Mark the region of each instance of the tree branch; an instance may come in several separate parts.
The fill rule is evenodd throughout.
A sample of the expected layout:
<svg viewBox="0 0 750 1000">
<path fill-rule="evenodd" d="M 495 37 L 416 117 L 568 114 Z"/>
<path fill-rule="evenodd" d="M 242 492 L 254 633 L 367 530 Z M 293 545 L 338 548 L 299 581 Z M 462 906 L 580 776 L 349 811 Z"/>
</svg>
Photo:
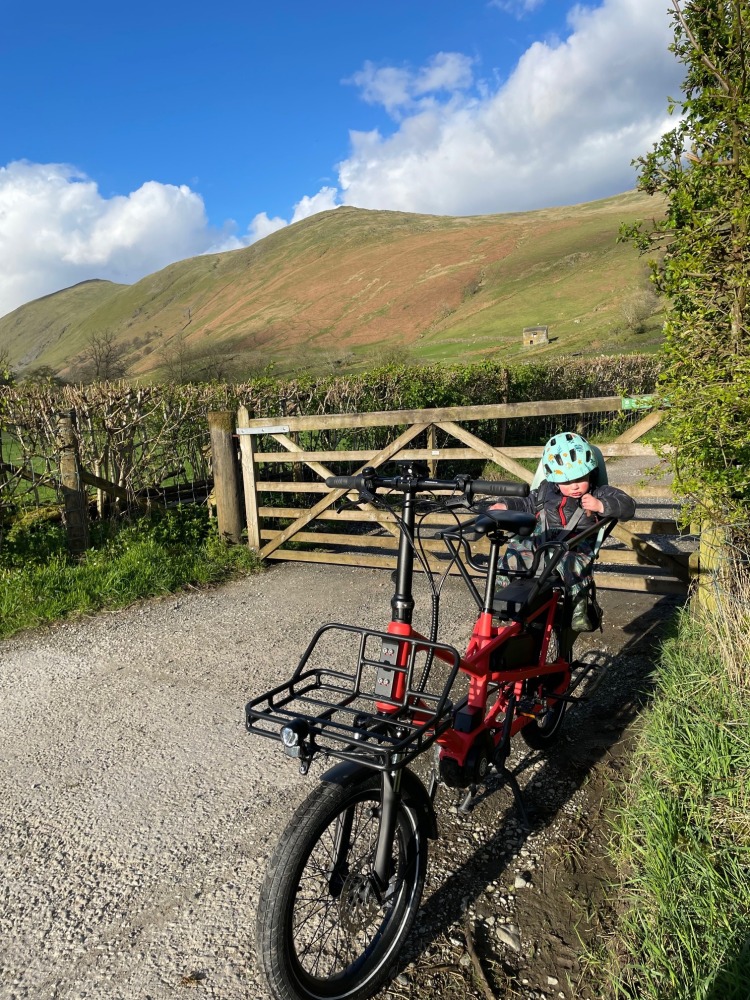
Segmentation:
<svg viewBox="0 0 750 1000">
<path fill-rule="evenodd" d="M 704 50 L 697 40 L 687 23 L 680 7 L 679 0 L 672 0 L 673 8 L 682 27 L 698 55 L 703 63 L 713 75 L 727 94 L 731 92 L 730 86 L 708 57 Z"/>
</svg>

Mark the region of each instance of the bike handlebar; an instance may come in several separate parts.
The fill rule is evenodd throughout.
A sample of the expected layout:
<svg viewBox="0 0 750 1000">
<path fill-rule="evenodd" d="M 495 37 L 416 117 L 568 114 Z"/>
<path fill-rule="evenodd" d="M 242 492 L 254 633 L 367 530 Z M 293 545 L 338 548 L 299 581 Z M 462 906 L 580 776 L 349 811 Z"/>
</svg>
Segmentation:
<svg viewBox="0 0 750 1000">
<path fill-rule="evenodd" d="M 480 494 L 503 497 L 526 497 L 530 491 L 528 485 L 523 483 L 497 482 L 480 480 L 462 476 L 455 479 L 445 481 L 405 476 L 383 478 L 375 475 L 358 474 L 353 476 L 331 476 L 326 478 L 325 483 L 330 489 L 360 490 L 372 490 L 379 487 L 397 489 L 431 489 L 462 490 L 468 495 Z"/>
</svg>

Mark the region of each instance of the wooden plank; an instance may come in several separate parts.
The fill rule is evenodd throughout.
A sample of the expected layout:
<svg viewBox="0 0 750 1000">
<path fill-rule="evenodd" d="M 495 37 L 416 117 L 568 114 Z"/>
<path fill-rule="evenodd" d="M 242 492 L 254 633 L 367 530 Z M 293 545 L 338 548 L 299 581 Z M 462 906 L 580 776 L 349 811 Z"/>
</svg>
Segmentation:
<svg viewBox="0 0 750 1000">
<path fill-rule="evenodd" d="M 344 414 L 330 414 L 284 417 L 284 423 L 292 431 L 352 428 L 382 426 L 394 426 L 416 423 L 425 425 L 443 420 L 452 421 L 459 420 L 468 421 L 551 415 L 602 412 L 619 412 L 622 408 L 622 398 L 617 396 L 591 398 L 466 406 Z M 249 423 L 249 427 L 260 428 L 268 425 L 269 417 L 253 418 Z"/>
<path fill-rule="evenodd" d="M 294 493 L 324 493 L 328 491 L 328 487 L 323 483 L 313 482 L 315 483 L 284 481 L 272 481 L 264 480 L 257 483 L 258 492 L 283 493 L 287 492 Z M 635 486 L 629 483 L 622 484 L 613 481 L 612 485 L 622 489 L 635 499 L 674 500 L 671 487 L 667 485 L 657 485 Z M 356 492 L 352 494 L 356 499 Z"/>
<path fill-rule="evenodd" d="M 333 490 L 312 508 L 281 532 L 279 536 L 267 543 L 260 553 L 261 557 L 265 558 L 302 528 L 328 509 L 339 499 L 349 491 L 342 489 Z M 371 460 L 369 465 L 376 467 L 388 461 L 396 454 L 423 429 L 421 425 L 417 424 L 408 428 Z"/>
<path fill-rule="evenodd" d="M 534 475 L 507 455 L 505 451 L 495 448 L 484 442 L 478 437 L 451 421 L 441 421 L 436 424 L 444 430 L 474 449 L 479 456 L 490 459 L 526 483 L 530 483 Z"/>
<path fill-rule="evenodd" d="M 259 551 L 261 543 L 256 463 L 255 444 L 255 437 L 251 435 L 239 435 L 242 474 L 249 548 L 254 551 Z M 248 409 L 244 406 L 240 406 L 238 412 L 238 428 L 245 428 L 249 419 Z"/>
<path fill-rule="evenodd" d="M 81 482 L 113 495 L 120 499 L 127 501 L 134 499 L 126 489 L 81 468 L 80 477 Z"/>
<path fill-rule="evenodd" d="M 321 451 L 301 453 L 296 455 L 274 452 L 259 453 L 257 458 L 260 463 L 267 464 L 294 463 L 331 462 L 354 462 L 361 463 L 371 460 L 378 452 L 374 450 L 364 450 L 332 451 Z M 476 455 L 472 449 L 441 449 L 438 457 L 442 459 L 465 460 L 476 459 Z M 406 449 L 399 454 L 399 459 L 427 461 L 435 457 L 429 449 Z M 419 427 L 420 431 L 425 428 Z"/>
<path fill-rule="evenodd" d="M 620 521 L 615 530 L 620 527 L 630 535 L 648 535 L 652 534 L 679 535 L 676 522 L 672 520 L 645 520 Z M 376 521 L 380 523 L 394 523 L 394 516 L 385 511 L 371 512 L 345 510 L 337 512 L 329 512 L 328 516 L 321 514 L 321 519 L 360 521 Z M 291 507 L 264 507 L 259 508 L 262 517 L 298 518 L 308 512 L 307 508 Z M 443 513 L 428 514 L 423 523 L 427 525 L 438 525 L 443 524 L 447 527 L 449 523 Z M 622 540 L 631 548 L 629 537 Z M 467 512 L 467 518 L 474 516 L 471 512 Z"/>
<path fill-rule="evenodd" d="M 351 548 L 372 548 L 396 551 L 398 547 L 397 541 L 389 535 L 357 535 L 342 533 L 300 531 L 295 536 L 296 541 L 325 546 L 345 546 Z M 611 565 L 622 565 L 634 567 L 647 567 L 653 570 L 653 565 L 637 553 L 631 550 L 603 548 L 597 562 L 598 572 L 605 572 L 604 567 Z M 443 553 L 447 553 L 447 548 L 442 540 L 431 538 L 423 539 L 423 545 L 426 551 Z M 472 551 L 483 555 L 487 553 L 489 546 L 485 538 L 478 542 L 472 542 Z M 264 539 L 274 539 L 279 532 L 273 529 L 263 529 L 260 536 Z M 689 561 L 689 553 L 671 554 L 686 567 Z"/>
<path fill-rule="evenodd" d="M 656 426 L 662 420 L 663 412 L 658 410 L 653 410 L 635 424 L 630 427 L 622 434 L 617 437 L 617 443 L 631 444 Z"/>
<path fill-rule="evenodd" d="M 625 491 L 630 496 L 635 499 L 648 499 L 655 500 L 662 499 L 674 502 L 674 494 L 671 486 L 666 484 L 638 485 L 634 485 L 630 483 L 623 483 L 611 482 L 610 484 Z"/>
<path fill-rule="evenodd" d="M 394 516 L 386 512 L 375 512 L 346 510 L 336 511 L 330 509 L 334 500 L 329 507 L 323 509 L 316 515 L 319 520 L 358 521 L 376 522 L 383 525 L 387 522 L 396 524 Z M 259 510 L 261 517 L 299 518 L 308 513 L 311 508 L 283 507 L 266 507 L 262 506 Z M 330 496 L 329 490 L 326 496 Z"/>
<path fill-rule="evenodd" d="M 639 535 L 679 535 L 680 533 L 677 523 L 674 519 L 646 519 L 644 518 L 618 522 L 617 527 L 621 527 L 632 533 Z"/>
<path fill-rule="evenodd" d="M 396 523 L 394 516 L 387 512 L 382 512 L 351 510 L 334 511 L 329 508 L 317 515 L 318 520 L 367 522 L 378 523 L 385 527 L 387 523 Z M 262 517 L 280 518 L 297 518 L 307 513 L 310 508 L 283 507 L 260 507 L 260 513 Z M 447 521 L 444 514 L 434 513 L 420 519 L 421 523 L 438 529 L 442 527 L 446 528 L 454 526 L 456 522 L 452 520 Z"/>
<path fill-rule="evenodd" d="M 321 552 L 278 549 L 269 557 L 273 559 L 335 565 L 342 565 L 366 568 L 378 568 L 392 571 L 396 566 L 396 556 L 386 556 L 369 553 L 325 553 Z M 667 577 L 624 575 L 601 573 L 595 573 L 594 578 L 598 588 L 624 591 L 643 592 L 663 595 L 670 594 L 683 595 L 687 593 L 687 587 L 682 581 Z M 435 568 L 438 573 L 445 571 L 446 563 L 436 563 Z M 458 569 L 453 565 L 449 570 L 449 575 L 458 575 Z M 415 569 L 421 572 L 421 566 L 415 562 Z M 480 576 L 474 573 L 469 567 L 469 571 L 472 576 Z"/>
<path fill-rule="evenodd" d="M 643 592 L 661 595 L 673 594 L 678 595 L 686 595 L 688 591 L 687 583 L 679 578 L 661 576 L 626 574 L 621 575 L 595 571 L 594 578 L 597 588 L 624 591 Z"/>
<path fill-rule="evenodd" d="M 290 452 L 294 453 L 293 461 L 303 461 L 324 480 L 334 474 L 330 469 L 314 460 L 310 460 L 312 453 L 306 453 L 299 444 L 284 434 L 279 433 L 271 436 Z M 400 531 L 398 527 L 387 525 L 388 529 L 396 538 L 400 537 Z M 376 509 L 369 503 L 362 503 L 362 508 L 368 510 Z M 365 459 L 363 455 L 356 460 L 361 461 Z M 322 486 L 324 490 L 328 489 L 323 482 Z M 291 456 L 286 455 L 286 461 Z M 338 453 L 334 452 L 329 454 L 335 455 Z"/>
<path fill-rule="evenodd" d="M 633 521 L 629 522 L 619 522 L 612 531 L 611 536 L 622 542 L 649 562 L 655 565 L 668 568 L 682 581 L 687 584 L 690 578 L 688 569 L 678 560 L 669 554 L 662 551 L 629 529 L 627 525 L 640 523 Z"/>
<path fill-rule="evenodd" d="M 329 553 L 309 551 L 277 549 L 269 558 L 312 563 L 322 563 L 332 565 L 342 565 L 366 568 L 379 568 L 393 571 L 396 567 L 397 561 L 396 555 L 378 555 L 371 553 Z M 444 573 L 449 564 L 447 560 L 440 562 L 430 559 L 430 568 L 438 575 Z M 459 570 L 452 564 L 449 570 L 449 575 L 459 576 Z M 424 572 L 421 564 L 415 559 L 414 569 L 418 572 Z M 468 566 L 470 575 L 477 576 L 472 569 Z"/>
<path fill-rule="evenodd" d="M 256 461 L 261 464 L 273 464 L 304 463 L 315 469 L 318 462 L 364 462 L 378 453 L 374 450 L 320 451 L 305 452 L 298 446 L 295 453 L 273 452 L 260 452 L 256 454 Z M 434 462 L 438 460 L 476 460 L 477 456 L 475 447 L 468 448 L 450 448 L 432 449 L 428 448 L 406 449 L 399 455 L 401 459 Z M 600 448 L 605 458 L 622 457 L 653 457 L 656 453 L 651 445 L 624 445 L 610 444 Z M 535 447 L 512 446 L 502 448 L 501 453 L 513 458 L 540 459 L 542 449 Z M 447 428 L 446 424 L 440 423 L 438 426 Z M 272 435 L 278 439 L 282 435 Z"/>
<path fill-rule="evenodd" d="M 294 540 L 324 546 L 331 545 L 364 548 L 377 548 L 398 551 L 398 540 L 390 535 L 356 535 L 340 533 L 300 531 L 294 536 Z M 448 554 L 447 547 L 443 541 L 436 539 L 423 539 L 422 544 L 426 551 L 440 552 Z M 267 539 L 275 538 L 279 532 L 272 529 L 262 529 L 261 534 L 262 538 Z M 474 547 L 476 551 L 483 552 L 482 548 Z M 485 544 L 484 549 L 489 547 Z"/>
</svg>

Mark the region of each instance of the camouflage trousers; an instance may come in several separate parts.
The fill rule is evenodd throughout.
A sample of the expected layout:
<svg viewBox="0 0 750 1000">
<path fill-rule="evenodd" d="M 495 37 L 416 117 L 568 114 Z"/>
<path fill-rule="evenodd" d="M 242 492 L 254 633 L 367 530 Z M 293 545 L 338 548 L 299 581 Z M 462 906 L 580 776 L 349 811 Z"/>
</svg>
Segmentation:
<svg viewBox="0 0 750 1000">
<path fill-rule="evenodd" d="M 556 567 L 556 571 L 560 576 L 572 603 L 575 604 L 582 593 L 590 588 L 592 581 L 592 569 L 595 557 L 594 547 L 584 542 L 574 550 L 565 554 Z M 516 538 L 507 546 L 506 551 L 500 562 L 498 581 L 499 588 L 505 586 L 510 582 L 504 572 L 515 572 L 527 570 L 531 567 L 536 550 L 543 539 L 541 535 L 536 533 L 527 539 Z"/>
</svg>

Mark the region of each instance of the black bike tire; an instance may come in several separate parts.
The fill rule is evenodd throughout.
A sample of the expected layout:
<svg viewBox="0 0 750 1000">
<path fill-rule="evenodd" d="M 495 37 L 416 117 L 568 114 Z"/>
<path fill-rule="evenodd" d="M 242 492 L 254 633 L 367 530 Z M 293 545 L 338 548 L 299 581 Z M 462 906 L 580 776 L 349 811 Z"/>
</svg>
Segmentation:
<svg viewBox="0 0 750 1000">
<path fill-rule="evenodd" d="M 427 858 L 427 838 L 414 811 L 401 802 L 397 822 L 397 834 L 404 857 L 403 877 L 394 910 L 370 959 L 352 974 L 323 980 L 311 976 L 301 965 L 296 955 L 292 927 L 294 907 L 302 875 L 315 847 L 338 816 L 362 801 L 381 801 L 380 776 L 372 774 L 347 783 L 323 783 L 316 787 L 295 812 L 270 860 L 260 894 L 256 928 L 256 946 L 258 959 L 270 993 L 277 1000 L 362 1000 L 382 986 L 390 976 L 418 911 L 425 877 Z"/>
<path fill-rule="evenodd" d="M 556 744 L 562 733 L 562 728 L 567 702 L 558 699 L 545 715 L 544 725 L 540 725 L 536 719 L 529 721 L 521 730 L 521 735 L 524 741 L 531 749 L 543 751 Z M 562 649 L 562 640 L 560 631 L 556 628 L 552 632 L 557 649 Z M 572 646 L 568 656 L 572 655 Z"/>
</svg>

